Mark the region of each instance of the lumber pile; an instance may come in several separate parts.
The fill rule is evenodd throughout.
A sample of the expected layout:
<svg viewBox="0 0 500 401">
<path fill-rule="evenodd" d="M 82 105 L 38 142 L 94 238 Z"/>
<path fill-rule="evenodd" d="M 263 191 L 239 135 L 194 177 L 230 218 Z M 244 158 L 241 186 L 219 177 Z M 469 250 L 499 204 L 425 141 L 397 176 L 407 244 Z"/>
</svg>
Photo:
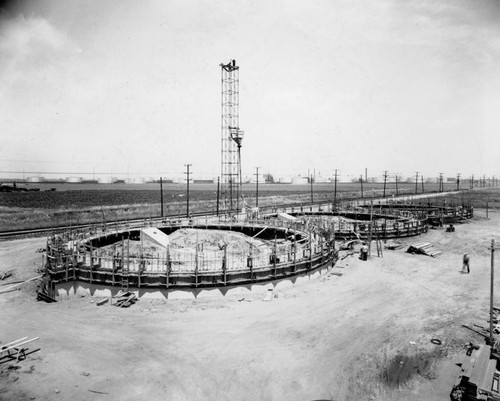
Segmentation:
<svg viewBox="0 0 500 401">
<path fill-rule="evenodd" d="M 138 301 L 138 297 L 133 293 L 128 291 L 126 291 L 121 290 L 113 297 L 115 300 L 113 304 L 115 306 L 125 308 L 123 307 L 128 307 L 134 304 Z"/>
<path fill-rule="evenodd" d="M 472 350 L 466 357 L 461 365 L 461 371 L 457 381 L 450 394 L 450 398 L 455 401 L 462 400 L 476 400 L 480 399 L 485 400 L 496 400 L 500 399 L 498 380 L 499 378 L 496 372 L 496 360 L 491 358 L 491 347 L 487 345 L 482 345 Z"/>
<path fill-rule="evenodd" d="M 429 256 L 434 257 L 442 253 L 442 252 L 438 250 L 434 247 L 432 243 L 425 242 L 412 245 L 408 248 L 406 252 L 408 253 L 417 254 L 421 254 Z"/>
</svg>

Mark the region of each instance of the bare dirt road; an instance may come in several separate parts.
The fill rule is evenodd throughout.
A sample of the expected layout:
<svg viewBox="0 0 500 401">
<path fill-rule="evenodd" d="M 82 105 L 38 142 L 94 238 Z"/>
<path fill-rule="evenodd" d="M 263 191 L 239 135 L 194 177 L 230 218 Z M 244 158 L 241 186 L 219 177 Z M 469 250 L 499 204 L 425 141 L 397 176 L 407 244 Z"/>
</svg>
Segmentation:
<svg viewBox="0 0 500 401">
<path fill-rule="evenodd" d="M 405 240 L 405 244 L 431 242 L 444 253 L 435 258 L 405 253 L 406 247 L 395 251 L 385 250 L 382 258 L 373 256 L 366 263 L 351 255 L 339 262 L 337 267 L 317 278 L 276 291 L 278 297 L 263 303 L 262 292 L 255 292 L 218 298 L 161 301 L 143 299 L 128 309 L 96 305 L 96 299 L 85 297 L 49 304 L 35 301 L 34 286 L 0 295 L 0 345 L 22 337 L 40 337 L 33 348 L 41 348 L 18 364 L 0 359 L 0 400 L 298 400 L 447 400 L 459 370 L 456 364 L 464 352 L 463 345 L 471 340 L 480 343 L 480 337 L 460 325 L 474 323 L 486 326 L 489 302 L 490 255 L 487 248 L 494 237 L 500 244 L 500 214 L 490 212 L 488 220 L 480 209 L 473 221 L 457 226 L 455 234 L 433 229 L 419 237 Z M 16 273 L 11 281 L 34 277 L 42 259 L 36 249 L 44 246 L 43 238 L 0 242 L 0 270 L 14 269 Z M 466 251 L 471 257 L 471 275 L 460 274 L 462 256 Z M 441 339 L 442 345 L 431 344 L 433 338 Z"/>
</svg>

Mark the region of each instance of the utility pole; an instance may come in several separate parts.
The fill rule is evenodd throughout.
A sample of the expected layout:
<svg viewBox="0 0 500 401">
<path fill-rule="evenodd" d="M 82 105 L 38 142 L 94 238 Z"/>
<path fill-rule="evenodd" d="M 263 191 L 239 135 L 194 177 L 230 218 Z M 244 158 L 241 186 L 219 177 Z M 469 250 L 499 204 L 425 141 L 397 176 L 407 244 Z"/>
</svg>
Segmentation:
<svg viewBox="0 0 500 401">
<path fill-rule="evenodd" d="M 443 178 L 443 173 L 439 173 L 439 192 L 443 192 L 444 191 Z"/>
<path fill-rule="evenodd" d="M 415 194 L 419 193 L 418 192 L 418 180 L 419 172 L 416 172 L 415 185 Z"/>
<path fill-rule="evenodd" d="M 422 174 L 421 179 L 421 183 L 422 193 L 426 192 L 424 190 L 424 178 Z"/>
<path fill-rule="evenodd" d="M 337 201 L 337 174 L 338 170 L 336 169 L 335 169 L 334 186 L 334 208 L 336 211 Z"/>
<path fill-rule="evenodd" d="M 474 174 L 472 174 L 471 178 L 470 189 L 473 189 L 474 185 Z"/>
<path fill-rule="evenodd" d="M 313 203 L 313 177 L 314 176 L 310 175 L 310 184 L 311 200 L 311 207 Z"/>
<path fill-rule="evenodd" d="M 398 176 L 397 173 L 395 177 L 396 187 L 396 196 L 399 196 L 398 183 Z"/>
<path fill-rule="evenodd" d="M 364 201 L 363 185 L 363 177 L 361 174 L 360 178 L 361 190 L 361 197 Z"/>
<path fill-rule="evenodd" d="M 189 217 L 189 192 L 190 174 L 190 167 L 193 165 L 189 164 L 187 164 L 184 166 L 188 169 L 187 170 L 184 174 L 186 174 L 187 190 L 187 212 L 186 212 L 188 219 Z"/>
<path fill-rule="evenodd" d="M 489 338 L 491 346 L 494 343 L 493 338 L 493 313 L 494 291 L 494 261 L 495 241 L 491 239 L 491 269 L 490 290 L 490 336 Z"/>
<path fill-rule="evenodd" d="M 460 189 L 460 173 L 457 173 L 457 177 L 456 181 L 457 185 L 457 191 L 461 190 Z"/>
<path fill-rule="evenodd" d="M 256 167 L 256 174 L 255 172 L 256 178 L 256 208 L 258 208 L 259 186 L 259 167 Z"/>
<path fill-rule="evenodd" d="M 384 181 L 383 194 L 383 198 L 385 198 L 386 194 L 386 190 L 387 174 L 389 172 L 385 171 L 384 172 Z"/>
<path fill-rule="evenodd" d="M 160 177 L 160 189 L 161 207 L 161 215 L 162 219 L 164 215 L 164 211 L 163 194 L 163 188 L 162 177 Z"/>
</svg>

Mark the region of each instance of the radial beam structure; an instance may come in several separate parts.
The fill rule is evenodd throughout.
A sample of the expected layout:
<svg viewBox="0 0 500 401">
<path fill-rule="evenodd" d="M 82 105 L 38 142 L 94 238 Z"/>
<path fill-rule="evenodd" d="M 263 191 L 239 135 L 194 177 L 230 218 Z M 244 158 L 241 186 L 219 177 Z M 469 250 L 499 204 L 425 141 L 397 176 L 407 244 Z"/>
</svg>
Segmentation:
<svg viewBox="0 0 500 401">
<path fill-rule="evenodd" d="M 228 64 L 220 64 L 221 69 L 222 87 L 221 138 L 221 201 L 223 210 L 232 217 L 239 209 L 239 202 L 241 195 L 241 162 L 240 153 L 243 136 L 243 132 L 239 130 L 239 66 L 237 66 L 235 60 L 231 60 Z"/>
</svg>

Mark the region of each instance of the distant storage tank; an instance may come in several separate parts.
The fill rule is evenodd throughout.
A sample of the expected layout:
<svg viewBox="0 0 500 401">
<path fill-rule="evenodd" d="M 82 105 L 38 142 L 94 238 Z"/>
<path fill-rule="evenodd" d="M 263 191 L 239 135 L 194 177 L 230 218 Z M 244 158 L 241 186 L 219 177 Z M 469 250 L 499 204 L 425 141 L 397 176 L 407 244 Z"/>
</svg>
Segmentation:
<svg viewBox="0 0 500 401">
<path fill-rule="evenodd" d="M 39 183 L 44 181 L 44 178 L 41 176 L 30 176 L 32 177 L 27 177 L 26 182 L 33 183 Z"/>
<path fill-rule="evenodd" d="M 77 184 L 82 183 L 82 177 L 67 177 L 66 180 L 67 183 Z"/>
<path fill-rule="evenodd" d="M 112 177 L 102 177 L 98 178 L 98 184 L 110 184 L 114 182 Z"/>
<path fill-rule="evenodd" d="M 316 175 L 314 178 L 314 183 L 327 183 L 329 182 L 327 178 L 325 178 L 320 175 Z"/>
<path fill-rule="evenodd" d="M 278 182 L 281 184 L 291 184 L 292 182 L 292 178 L 287 176 L 283 176 L 278 178 Z"/>
<path fill-rule="evenodd" d="M 130 184 L 143 184 L 145 183 L 145 179 L 143 178 L 129 178 L 125 180 L 125 183 Z"/>
<path fill-rule="evenodd" d="M 306 177 L 293 177 L 292 182 L 293 185 L 301 185 L 308 184 L 308 178 Z"/>
</svg>

